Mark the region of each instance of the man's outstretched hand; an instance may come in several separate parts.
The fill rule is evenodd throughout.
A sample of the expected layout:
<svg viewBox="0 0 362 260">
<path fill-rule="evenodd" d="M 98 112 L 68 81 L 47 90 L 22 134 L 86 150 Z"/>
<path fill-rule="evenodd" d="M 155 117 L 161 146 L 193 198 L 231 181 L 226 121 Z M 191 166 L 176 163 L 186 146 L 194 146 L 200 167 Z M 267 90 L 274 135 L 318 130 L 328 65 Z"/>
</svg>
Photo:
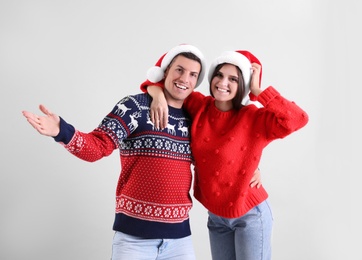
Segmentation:
<svg viewBox="0 0 362 260">
<path fill-rule="evenodd" d="M 43 105 L 39 105 L 39 110 L 45 115 L 37 115 L 33 113 L 26 111 L 22 111 L 23 116 L 24 116 L 31 125 L 42 135 L 54 137 L 58 135 L 60 130 L 60 118 L 58 115 L 54 114 Z"/>
</svg>

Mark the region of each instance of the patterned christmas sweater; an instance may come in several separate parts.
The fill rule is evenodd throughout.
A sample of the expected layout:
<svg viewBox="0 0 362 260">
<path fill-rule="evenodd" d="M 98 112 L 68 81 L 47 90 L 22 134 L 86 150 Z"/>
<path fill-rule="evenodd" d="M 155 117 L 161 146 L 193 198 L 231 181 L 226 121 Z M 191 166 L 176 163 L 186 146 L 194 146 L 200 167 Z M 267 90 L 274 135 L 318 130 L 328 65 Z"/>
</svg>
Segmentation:
<svg viewBox="0 0 362 260">
<path fill-rule="evenodd" d="M 259 164 L 263 149 L 274 140 L 283 138 L 306 125 L 308 121 L 308 115 L 299 106 L 283 97 L 272 87 L 268 87 L 256 98 L 264 107 L 258 108 L 254 105 L 245 106 L 239 110 L 221 111 L 215 107 L 214 100 L 211 96 L 205 96 L 197 92 L 192 93 L 186 100 L 184 104 L 185 109 L 189 112 L 192 119 L 191 136 L 191 147 L 195 163 L 194 195 L 207 209 L 215 214 L 228 218 L 235 218 L 243 215 L 266 199 L 268 195 L 264 188 L 251 188 L 249 184 L 255 170 Z"/>
<path fill-rule="evenodd" d="M 56 142 L 61 142 L 70 153 L 86 161 L 93 162 L 111 154 L 117 148 L 120 154 L 121 170 L 117 186 L 116 194 L 115 219 L 112 229 L 143 238 L 181 238 L 191 234 L 189 222 L 189 211 L 192 206 L 192 201 L 189 193 L 192 177 L 190 165 L 191 159 L 189 132 L 190 120 L 183 110 L 169 107 L 169 125 L 163 130 L 156 130 L 151 122 L 149 114 L 151 98 L 147 93 L 125 97 L 117 103 L 113 109 L 91 133 L 80 132 L 61 118 L 59 135 L 55 137 Z"/>
</svg>

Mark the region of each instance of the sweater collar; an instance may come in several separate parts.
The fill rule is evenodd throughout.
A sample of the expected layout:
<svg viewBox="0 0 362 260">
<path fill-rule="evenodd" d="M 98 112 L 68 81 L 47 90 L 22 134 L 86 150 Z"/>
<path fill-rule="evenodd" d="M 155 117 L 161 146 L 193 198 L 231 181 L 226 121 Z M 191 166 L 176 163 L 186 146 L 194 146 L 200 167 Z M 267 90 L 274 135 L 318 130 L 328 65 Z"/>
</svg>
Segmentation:
<svg viewBox="0 0 362 260">
<path fill-rule="evenodd" d="M 226 111 L 222 111 L 218 109 L 215 105 L 215 101 L 213 98 L 210 105 L 210 110 L 212 114 L 216 117 L 228 118 L 233 116 L 237 111 L 233 109 Z"/>
</svg>

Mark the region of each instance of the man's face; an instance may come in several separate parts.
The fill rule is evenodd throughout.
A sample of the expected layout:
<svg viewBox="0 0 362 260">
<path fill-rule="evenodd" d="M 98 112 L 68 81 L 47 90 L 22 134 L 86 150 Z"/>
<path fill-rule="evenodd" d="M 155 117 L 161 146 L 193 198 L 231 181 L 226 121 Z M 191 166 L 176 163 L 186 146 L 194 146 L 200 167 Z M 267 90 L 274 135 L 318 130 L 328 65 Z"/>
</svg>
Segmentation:
<svg viewBox="0 0 362 260">
<path fill-rule="evenodd" d="M 171 65 L 167 70 L 165 76 L 166 74 L 164 91 L 166 99 L 169 105 L 176 108 L 181 108 L 184 100 L 194 89 L 196 85 L 199 74 L 201 70 L 201 65 L 196 61 L 187 58 L 183 56 L 179 55 L 173 61 Z"/>
</svg>

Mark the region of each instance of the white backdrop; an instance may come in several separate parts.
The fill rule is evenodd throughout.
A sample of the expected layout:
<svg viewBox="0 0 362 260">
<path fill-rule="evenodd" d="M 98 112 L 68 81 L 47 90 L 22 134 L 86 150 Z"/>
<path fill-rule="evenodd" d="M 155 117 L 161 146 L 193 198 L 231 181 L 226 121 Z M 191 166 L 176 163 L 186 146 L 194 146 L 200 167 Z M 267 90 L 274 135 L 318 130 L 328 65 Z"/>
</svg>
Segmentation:
<svg viewBox="0 0 362 260">
<path fill-rule="evenodd" d="M 139 92 L 139 85 L 145 78 L 146 71 L 164 52 L 181 43 L 193 44 L 203 51 L 209 62 L 223 50 L 248 49 L 263 62 L 262 88 L 273 85 L 286 97 L 297 102 L 311 117 L 307 126 L 289 137 L 274 142 L 266 149 L 260 166 L 264 185 L 269 193 L 275 221 L 273 239 L 273 260 L 321 260 L 362 259 L 355 234 L 361 234 L 360 212 L 357 200 L 362 194 L 358 189 L 361 171 L 359 166 L 361 141 L 358 108 L 359 81 L 361 53 L 360 28 L 360 1 L 291 0 L 160 1 L 31 0 L 2 0 L 0 4 L 0 106 L 1 110 L 0 243 L 0 258 L 8 260 L 33 259 L 69 260 L 74 259 L 110 259 L 114 210 L 114 194 L 120 168 L 118 153 L 95 163 L 87 163 L 72 156 L 50 138 L 39 135 L 20 114 L 23 109 L 38 112 L 38 106 L 41 102 L 82 131 L 90 132 L 123 96 Z M 191 215 L 193 239 L 198 259 L 210 259 L 205 209 L 195 200 Z M 208 85 L 206 79 L 198 90 L 208 94 Z"/>
</svg>

